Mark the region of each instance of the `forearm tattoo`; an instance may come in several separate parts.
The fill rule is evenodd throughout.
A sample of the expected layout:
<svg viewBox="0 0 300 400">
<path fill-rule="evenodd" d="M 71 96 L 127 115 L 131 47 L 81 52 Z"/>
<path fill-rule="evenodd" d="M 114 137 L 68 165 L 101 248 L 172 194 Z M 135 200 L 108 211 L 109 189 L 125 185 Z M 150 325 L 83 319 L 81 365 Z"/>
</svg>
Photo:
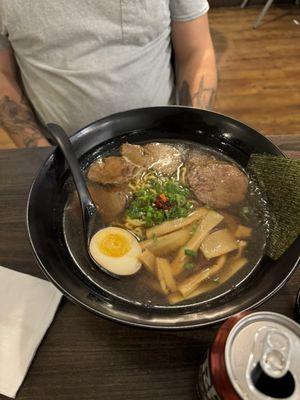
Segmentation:
<svg viewBox="0 0 300 400">
<path fill-rule="evenodd" d="M 11 138 L 15 142 L 25 147 L 34 147 L 38 145 L 38 141 L 44 137 L 42 135 L 29 104 L 24 96 L 22 98 L 20 102 L 16 102 L 6 95 L 0 99 L 0 125 Z"/>
<path fill-rule="evenodd" d="M 179 102 L 181 105 L 192 106 L 197 108 L 206 109 L 211 109 L 214 104 L 216 96 L 216 87 L 206 87 L 204 76 L 201 79 L 197 92 L 192 95 L 190 89 L 188 82 L 186 81 L 183 82 L 179 91 Z"/>
</svg>

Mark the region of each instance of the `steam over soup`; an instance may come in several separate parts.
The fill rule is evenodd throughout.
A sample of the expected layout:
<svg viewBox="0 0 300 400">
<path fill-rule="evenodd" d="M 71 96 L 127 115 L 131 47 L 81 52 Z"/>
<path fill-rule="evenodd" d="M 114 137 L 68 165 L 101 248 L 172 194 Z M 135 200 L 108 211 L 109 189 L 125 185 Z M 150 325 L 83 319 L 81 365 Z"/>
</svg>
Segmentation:
<svg viewBox="0 0 300 400">
<path fill-rule="evenodd" d="M 194 302 L 219 295 L 246 278 L 262 256 L 265 240 L 264 232 L 256 212 L 258 197 L 244 172 L 235 162 L 215 151 L 199 145 L 168 143 L 151 143 L 144 145 L 136 145 L 125 143 L 119 148 L 117 153 L 98 159 L 91 164 L 87 171 L 88 183 L 91 195 L 106 226 L 124 229 L 137 238 L 139 249 L 135 254 L 133 263 L 142 264 L 142 268 L 136 273 L 113 283 L 115 294 L 143 304 L 161 305 Z M 68 219 L 73 218 L 75 203 L 69 200 L 66 211 L 65 231 L 68 240 Z M 113 263 L 126 270 L 126 265 L 119 262 L 117 254 Z M 126 261 L 126 253 L 121 255 Z"/>
</svg>

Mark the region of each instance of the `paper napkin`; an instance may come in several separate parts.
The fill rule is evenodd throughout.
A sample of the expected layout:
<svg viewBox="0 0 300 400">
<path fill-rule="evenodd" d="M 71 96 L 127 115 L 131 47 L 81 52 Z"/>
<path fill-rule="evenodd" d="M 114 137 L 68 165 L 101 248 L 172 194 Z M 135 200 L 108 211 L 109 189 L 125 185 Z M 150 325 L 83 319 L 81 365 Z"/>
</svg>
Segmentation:
<svg viewBox="0 0 300 400">
<path fill-rule="evenodd" d="M 52 321 L 61 298 L 62 294 L 49 282 L 21 273 L 0 266 L 0 393 L 6 396 L 14 398 L 25 377 L 27 371 L 38 347 L 44 335 Z"/>
</svg>

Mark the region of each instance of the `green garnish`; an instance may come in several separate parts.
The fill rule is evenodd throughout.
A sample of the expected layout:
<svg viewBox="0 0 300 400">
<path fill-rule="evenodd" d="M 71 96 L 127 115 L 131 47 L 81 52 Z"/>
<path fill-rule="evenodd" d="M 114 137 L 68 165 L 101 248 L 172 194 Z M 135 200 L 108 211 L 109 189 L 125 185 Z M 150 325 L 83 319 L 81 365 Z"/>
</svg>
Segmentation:
<svg viewBox="0 0 300 400">
<path fill-rule="evenodd" d="M 187 248 L 186 247 L 184 251 L 187 256 L 193 257 L 197 257 L 197 252 L 193 250 Z"/>
<path fill-rule="evenodd" d="M 197 225 L 193 225 L 190 232 L 191 235 L 194 235 L 197 229 Z"/>
<path fill-rule="evenodd" d="M 244 218 L 246 222 L 249 222 L 251 218 L 251 215 L 252 213 L 250 208 L 246 206 L 245 206 L 240 209 L 240 215 Z"/>
<path fill-rule="evenodd" d="M 189 270 L 189 269 L 193 269 L 194 267 L 193 263 L 187 263 L 183 265 L 183 268 Z"/>
<path fill-rule="evenodd" d="M 157 235 L 155 233 L 152 235 L 152 239 L 154 242 L 157 241 Z"/>
<path fill-rule="evenodd" d="M 218 277 L 217 277 L 213 279 L 214 284 L 215 283 L 219 283 L 220 278 Z"/>
<path fill-rule="evenodd" d="M 133 194 L 133 198 L 126 212 L 126 216 L 132 219 L 137 219 L 143 221 L 145 224 L 145 228 L 148 228 L 166 221 L 188 216 L 193 211 L 195 207 L 194 203 L 190 199 L 190 192 L 189 188 L 180 184 L 179 182 L 172 178 L 164 178 L 153 172 L 157 177 L 148 180 L 140 185 L 140 186 Z"/>
</svg>

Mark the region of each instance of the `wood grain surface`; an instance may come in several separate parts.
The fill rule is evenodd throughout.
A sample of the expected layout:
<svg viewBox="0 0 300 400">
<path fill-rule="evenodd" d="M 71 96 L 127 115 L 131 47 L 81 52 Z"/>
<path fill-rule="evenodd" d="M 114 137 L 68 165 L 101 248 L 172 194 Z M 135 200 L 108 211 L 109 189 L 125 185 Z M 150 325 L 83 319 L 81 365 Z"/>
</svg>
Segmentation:
<svg viewBox="0 0 300 400">
<path fill-rule="evenodd" d="M 17 400 L 116 400 L 155 399 L 190 400 L 195 398 L 195 387 L 200 360 L 213 340 L 217 327 L 180 332 L 164 332 L 139 329 L 117 324 L 95 316 L 64 298 L 52 323 L 39 348 L 17 397 Z M 33 257 L 25 230 L 25 208 L 29 189 L 36 172 L 51 149 L 18 149 L 0 151 L 0 265 L 43 278 L 42 274 Z M 300 273 L 299 267 L 287 284 L 270 300 L 258 309 L 276 311 L 291 317 L 296 293 L 300 286 Z M 300 135 L 294 136 L 277 136 L 272 138 L 284 151 L 300 158 Z M 1 400 L 6 398 L 0 395 Z"/>
<path fill-rule="evenodd" d="M 299 133 L 300 116 L 300 29 L 296 22 L 300 20 L 300 8 L 291 6 L 284 8 L 278 7 L 273 3 L 258 29 L 253 29 L 253 24 L 261 11 L 262 7 L 248 7 L 252 4 L 251 0 L 245 9 L 236 8 L 214 8 L 209 13 L 209 18 L 213 41 L 216 51 L 219 80 L 218 84 L 217 99 L 214 109 L 219 112 L 240 120 L 264 134 L 274 134 L 278 135 Z"/>
</svg>

